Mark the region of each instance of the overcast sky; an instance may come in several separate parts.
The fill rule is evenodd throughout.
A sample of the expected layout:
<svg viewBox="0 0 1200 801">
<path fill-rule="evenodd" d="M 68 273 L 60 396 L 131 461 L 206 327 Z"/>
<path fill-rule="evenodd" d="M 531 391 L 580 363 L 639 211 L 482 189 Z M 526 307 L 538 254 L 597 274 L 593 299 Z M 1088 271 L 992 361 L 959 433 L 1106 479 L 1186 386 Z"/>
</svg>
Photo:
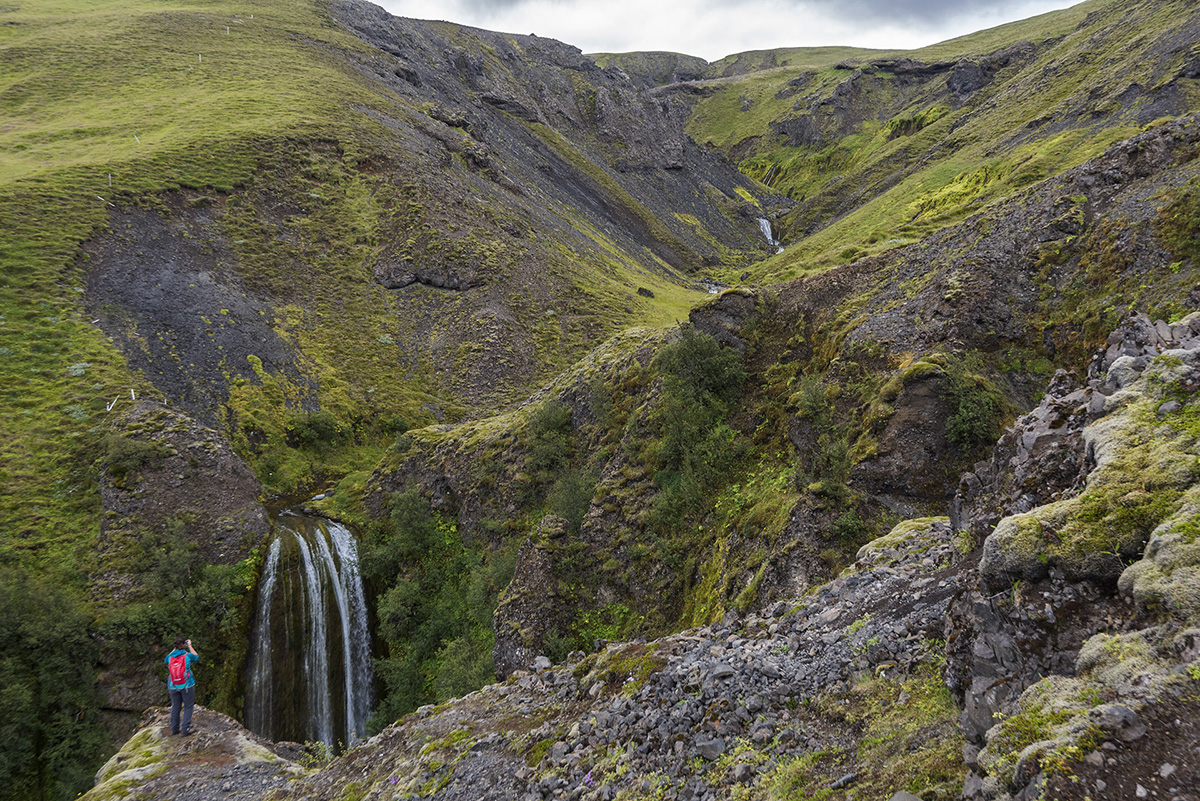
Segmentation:
<svg viewBox="0 0 1200 801">
<path fill-rule="evenodd" d="M 910 49 L 1075 4 L 1081 0 L 374 0 L 395 15 L 423 19 L 440 19 L 502 32 L 546 36 L 578 46 L 586 53 L 664 50 L 699 56 L 711 61 L 738 52 L 796 46 L 845 45 L 890 49 Z"/>
</svg>

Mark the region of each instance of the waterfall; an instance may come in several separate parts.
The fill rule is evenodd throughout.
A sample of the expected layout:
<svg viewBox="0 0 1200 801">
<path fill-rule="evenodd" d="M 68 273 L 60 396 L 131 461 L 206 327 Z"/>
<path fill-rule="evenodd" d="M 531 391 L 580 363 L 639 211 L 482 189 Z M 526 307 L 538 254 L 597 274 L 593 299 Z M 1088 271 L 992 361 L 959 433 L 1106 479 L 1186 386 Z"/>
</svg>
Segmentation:
<svg viewBox="0 0 1200 801">
<path fill-rule="evenodd" d="M 271 709 L 273 702 L 271 668 L 271 638 L 264 635 L 269 631 L 272 603 L 277 578 L 282 539 L 276 538 L 271 543 L 266 559 L 258 593 L 260 601 L 256 612 L 253 633 L 253 647 L 249 660 L 249 674 L 247 682 L 246 724 L 252 731 L 261 732 L 268 730 Z"/>
<path fill-rule="evenodd" d="M 365 725 L 373 703 L 373 677 L 367 609 L 353 533 L 336 522 L 287 511 L 276 518 L 276 537 L 271 543 L 260 584 L 246 675 L 246 726 L 253 731 L 272 740 L 321 741 L 336 749 L 365 735 Z"/>
<path fill-rule="evenodd" d="M 774 236 L 772 225 L 768 219 L 761 217 L 758 220 L 761 231 L 770 244 L 776 248 L 776 253 L 782 252 L 783 248 Z"/>
</svg>

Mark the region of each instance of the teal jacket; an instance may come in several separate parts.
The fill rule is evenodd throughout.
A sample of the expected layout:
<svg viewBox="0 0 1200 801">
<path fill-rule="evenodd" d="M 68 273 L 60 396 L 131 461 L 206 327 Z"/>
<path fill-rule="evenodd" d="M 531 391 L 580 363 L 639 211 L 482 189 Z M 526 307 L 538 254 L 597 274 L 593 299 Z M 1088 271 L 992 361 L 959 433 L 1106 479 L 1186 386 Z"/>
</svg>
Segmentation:
<svg viewBox="0 0 1200 801">
<path fill-rule="evenodd" d="M 168 689 L 185 689 L 195 686 L 195 679 L 192 670 L 192 665 L 199 661 L 199 657 L 182 649 L 175 649 L 164 658 L 164 663 L 169 664 L 171 658 L 180 654 L 185 654 L 187 658 L 187 678 L 185 683 L 181 684 L 172 684 L 168 676 Z"/>
</svg>

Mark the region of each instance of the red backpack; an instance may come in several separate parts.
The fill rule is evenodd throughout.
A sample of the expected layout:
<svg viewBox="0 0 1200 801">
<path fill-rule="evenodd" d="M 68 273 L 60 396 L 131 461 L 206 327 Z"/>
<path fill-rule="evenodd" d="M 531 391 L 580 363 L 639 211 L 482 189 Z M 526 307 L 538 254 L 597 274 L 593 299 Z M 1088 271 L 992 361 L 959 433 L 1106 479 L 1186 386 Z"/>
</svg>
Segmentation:
<svg viewBox="0 0 1200 801">
<path fill-rule="evenodd" d="M 172 685 L 182 685 L 186 683 L 188 678 L 187 657 L 187 653 L 181 653 L 170 658 L 168 663 L 169 675 L 169 679 Z"/>
</svg>

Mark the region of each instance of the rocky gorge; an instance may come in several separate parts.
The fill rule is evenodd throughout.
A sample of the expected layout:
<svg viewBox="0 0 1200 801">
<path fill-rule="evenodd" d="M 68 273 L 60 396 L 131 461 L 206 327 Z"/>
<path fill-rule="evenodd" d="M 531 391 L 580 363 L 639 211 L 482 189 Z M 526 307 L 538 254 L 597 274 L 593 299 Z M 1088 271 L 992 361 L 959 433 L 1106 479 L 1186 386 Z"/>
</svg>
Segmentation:
<svg viewBox="0 0 1200 801">
<path fill-rule="evenodd" d="M 1166 798 L 1191 799 L 1199 776 L 1195 717 L 1198 695 L 1195 573 L 1200 561 L 1192 536 L 1200 463 L 1193 418 L 1200 379 L 1200 313 L 1172 325 L 1135 316 L 1115 332 L 1093 361 L 1087 384 L 1077 388 L 1060 372 L 1039 405 L 1005 432 L 992 458 L 964 477 L 950 516 L 909 520 L 860 549 L 852 566 L 808 595 L 657 640 L 613 643 L 554 667 L 546 659 L 459 700 L 418 710 L 335 761 L 266 795 L 279 799 L 398 798 L 746 798 L 839 791 L 872 797 L 1057 798 L 1133 798 L 1138 787 Z M 1111 520 L 1113 532 L 1136 540 L 1100 554 L 1102 564 L 1087 567 L 1051 554 L 1095 555 L 1071 542 L 1056 506 L 1085 504 L 1112 489 L 1114 462 L 1147 460 L 1104 513 L 1116 519 L 1153 506 L 1129 531 L 1124 520 Z M 159 720 L 134 739 L 87 798 L 160 798 L 138 771 L 209 759 L 199 746 L 188 757 L 146 756 L 146 740 L 161 741 Z M 229 772 L 216 764 L 201 778 L 215 788 Z M 1013 538 L 1025 520 L 1038 521 L 1033 537 Z M 274 771 L 303 771 L 279 756 Z M 118 763 L 132 760 L 138 767 L 117 773 Z"/>
<path fill-rule="evenodd" d="M 0 798 L 491 799 L 1195 799 L 1200 777 L 1197 511 L 1200 261 L 1200 11 L 1184 0 L 1099 0 L 906 54 L 819 48 L 737 54 L 717 63 L 666 53 L 585 55 L 567 43 L 394 17 L 364 2 L 259 2 L 252 17 L 222 1 L 118 0 L 85 16 L 56 9 L 0 8 L 23 82 L 0 92 L 17 121 L 0 131 L 10 171 L 0 174 L 0 386 L 0 523 Z M 338 563 L 354 575 L 355 614 L 286 591 L 288 608 L 364 623 L 354 643 L 329 629 L 330 664 L 357 663 L 371 693 L 326 693 L 355 723 L 306 743 L 271 742 L 241 724 L 266 717 L 263 689 L 299 686 L 264 642 L 296 655 L 305 624 L 270 626 L 282 514 L 336 521 Z M 157 654 L 180 630 L 194 634 L 203 654 L 196 737 L 165 735 Z M 90 99 L 116 97 L 181 53 L 204 93 L 161 84 L 176 125 L 147 112 L 132 146 Z M 67 112 L 95 123 L 70 126 L 75 155 L 60 152 L 62 134 L 30 133 Z M 104 66 L 103 50 L 130 53 L 138 68 Z M 87 42 L 92 71 L 57 50 Z"/>
</svg>

